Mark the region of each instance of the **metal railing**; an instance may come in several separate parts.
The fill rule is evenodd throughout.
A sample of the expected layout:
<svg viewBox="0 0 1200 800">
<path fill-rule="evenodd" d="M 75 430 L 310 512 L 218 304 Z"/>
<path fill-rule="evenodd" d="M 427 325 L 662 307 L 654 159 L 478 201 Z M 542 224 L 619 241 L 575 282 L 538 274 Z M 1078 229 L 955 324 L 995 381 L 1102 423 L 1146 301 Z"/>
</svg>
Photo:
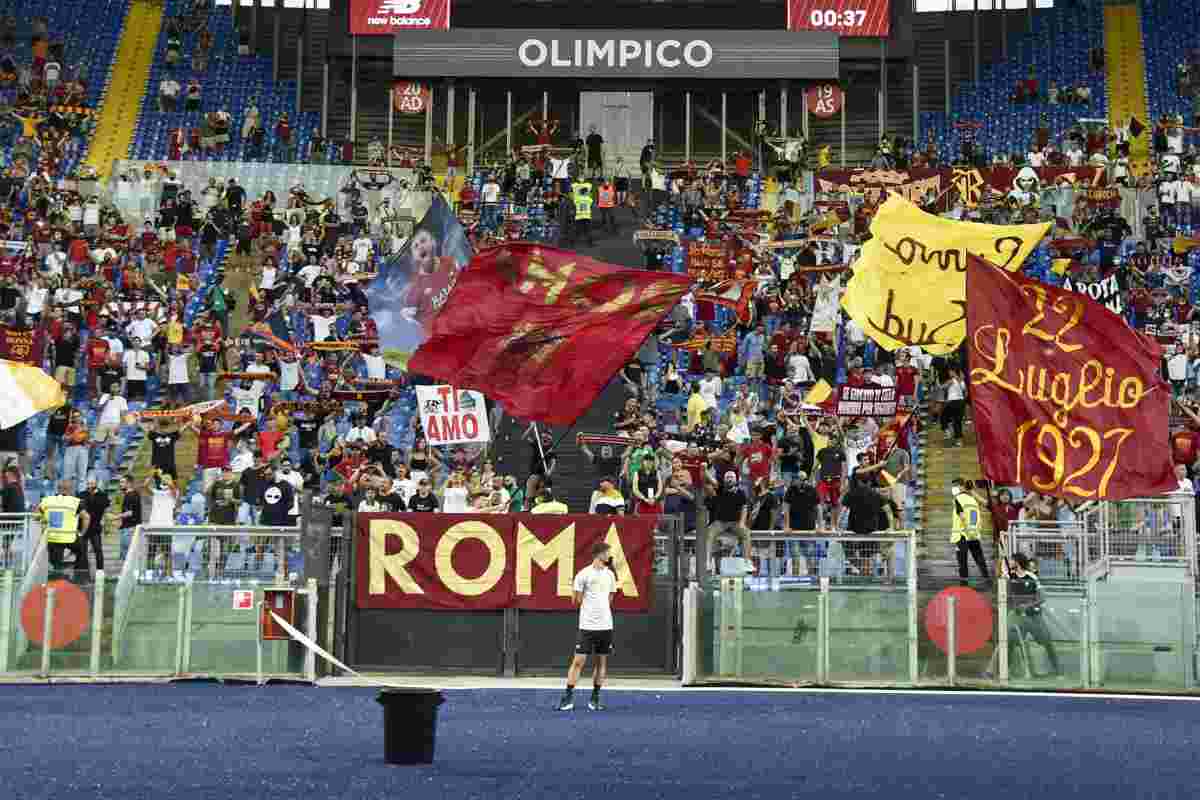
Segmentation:
<svg viewBox="0 0 1200 800">
<path fill-rule="evenodd" d="M 302 569 L 299 529 L 261 526 L 187 526 L 183 527 L 143 527 L 134 547 L 132 543 L 127 562 L 132 562 L 134 579 L 144 582 L 210 582 L 269 581 L 276 583 L 295 583 Z"/>
<path fill-rule="evenodd" d="M 912 530 L 879 531 L 869 535 L 860 535 L 847 531 L 772 531 L 751 531 L 749 561 L 754 571 L 747 574 L 745 565 L 727 558 L 714 558 L 710 552 L 708 575 L 728 575 L 732 571 L 747 578 L 749 587 L 755 588 L 765 583 L 776 586 L 815 581 L 820 577 L 868 583 L 891 583 L 915 575 L 916 532 Z M 682 538 L 685 564 L 684 577 L 696 579 L 697 536 L 687 535 Z"/>
<path fill-rule="evenodd" d="M 1008 532 L 1002 538 L 1003 555 L 1011 556 L 1023 552 L 1034 564 L 1034 570 L 1043 581 L 1047 579 L 1077 581 L 1083 580 L 1084 568 L 1089 552 L 1099 552 L 1099 537 L 1097 531 L 1087 532 L 1083 522 L 1013 521 L 1009 526 Z"/>
<path fill-rule="evenodd" d="M 1098 513 L 1089 514 L 1085 519 L 1089 526 L 1096 525 L 1101 539 L 1099 558 L 1109 563 L 1153 563 L 1186 566 L 1193 575 L 1197 567 L 1195 497 L 1191 492 L 1177 492 L 1154 498 L 1141 498 L 1101 504 Z"/>
<path fill-rule="evenodd" d="M 40 532 L 40 526 L 32 514 L 0 514 L 0 571 L 10 569 L 22 575 L 27 569 L 33 554 L 34 545 Z"/>
</svg>

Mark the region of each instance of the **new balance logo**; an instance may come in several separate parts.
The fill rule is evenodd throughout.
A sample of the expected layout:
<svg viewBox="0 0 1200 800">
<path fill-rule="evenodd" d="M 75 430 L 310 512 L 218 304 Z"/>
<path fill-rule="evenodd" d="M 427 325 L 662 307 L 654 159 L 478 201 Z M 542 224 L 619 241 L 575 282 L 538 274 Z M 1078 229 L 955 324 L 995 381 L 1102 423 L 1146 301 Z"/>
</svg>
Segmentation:
<svg viewBox="0 0 1200 800">
<path fill-rule="evenodd" d="M 421 6 L 421 0 L 383 0 L 377 13 L 380 15 L 409 15 L 417 12 Z"/>
</svg>

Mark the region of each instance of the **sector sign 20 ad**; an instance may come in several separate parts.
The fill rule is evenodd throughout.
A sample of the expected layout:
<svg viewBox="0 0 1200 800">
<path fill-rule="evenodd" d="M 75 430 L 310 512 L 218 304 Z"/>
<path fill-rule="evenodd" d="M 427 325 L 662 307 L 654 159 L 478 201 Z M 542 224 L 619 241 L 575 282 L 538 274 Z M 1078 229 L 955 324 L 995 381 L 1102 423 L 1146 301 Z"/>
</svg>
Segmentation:
<svg viewBox="0 0 1200 800">
<path fill-rule="evenodd" d="M 349 0 L 349 30 L 352 35 L 393 35 L 406 30 L 448 30 L 450 26 L 451 0 Z"/>
<path fill-rule="evenodd" d="M 845 36 L 870 37 L 887 37 L 890 31 L 890 0 L 788 0 L 788 29 L 792 31 L 809 30 L 826 31 Z"/>
</svg>

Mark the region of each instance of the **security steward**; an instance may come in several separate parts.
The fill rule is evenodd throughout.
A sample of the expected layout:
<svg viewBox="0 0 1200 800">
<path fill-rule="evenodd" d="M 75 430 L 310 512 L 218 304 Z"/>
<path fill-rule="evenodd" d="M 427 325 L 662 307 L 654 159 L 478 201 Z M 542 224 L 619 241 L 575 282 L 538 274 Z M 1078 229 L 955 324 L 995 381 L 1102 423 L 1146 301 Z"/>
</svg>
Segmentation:
<svg viewBox="0 0 1200 800">
<path fill-rule="evenodd" d="M 49 560 L 52 568 L 59 571 L 64 569 L 64 554 L 68 550 L 73 552 L 76 573 L 88 574 L 88 566 L 79 549 L 79 533 L 89 528 L 90 520 L 88 512 L 82 508 L 82 500 L 72 495 L 72 481 L 61 481 L 58 486 L 58 493 L 43 498 L 36 509 L 46 533 Z"/>
<path fill-rule="evenodd" d="M 615 217 L 616 189 L 607 177 L 603 182 L 598 188 L 597 203 L 600 213 L 599 226 L 606 229 L 613 234 L 617 233 L 617 225 Z"/>
<path fill-rule="evenodd" d="M 1040 582 L 1036 575 L 1029 571 L 1030 561 L 1026 553 L 1018 552 L 1012 557 L 1011 572 L 1009 579 L 1009 607 L 1017 619 L 1017 625 L 1022 632 L 1027 634 L 1044 649 L 1055 676 L 1062 676 L 1062 672 L 1054 645 L 1045 622 L 1042 598 L 1040 591 Z"/>
<path fill-rule="evenodd" d="M 531 509 L 529 513 L 536 514 L 568 514 L 569 510 L 566 504 L 555 499 L 550 489 L 544 489 L 538 496 L 535 504 Z"/>
<path fill-rule="evenodd" d="M 956 546 L 960 581 L 961 585 L 966 586 L 968 575 L 967 556 L 969 552 L 973 557 L 985 581 L 990 581 L 990 574 L 984 556 L 981 543 L 981 513 L 979 503 L 973 495 L 967 491 L 963 480 L 956 478 L 951 483 L 951 492 L 954 500 L 953 515 L 953 528 L 950 542 Z"/>
<path fill-rule="evenodd" d="M 574 239 L 577 243 L 586 236 L 588 247 L 595 247 L 594 235 L 592 228 L 592 215 L 593 199 L 591 183 L 580 182 L 572 185 L 572 190 L 575 213 L 575 235 Z"/>
</svg>

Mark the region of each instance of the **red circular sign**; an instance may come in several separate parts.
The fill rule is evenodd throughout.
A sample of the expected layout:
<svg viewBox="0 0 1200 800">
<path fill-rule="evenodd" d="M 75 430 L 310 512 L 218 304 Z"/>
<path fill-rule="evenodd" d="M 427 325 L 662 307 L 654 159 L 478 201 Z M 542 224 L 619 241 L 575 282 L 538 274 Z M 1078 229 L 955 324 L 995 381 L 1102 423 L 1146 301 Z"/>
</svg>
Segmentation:
<svg viewBox="0 0 1200 800">
<path fill-rule="evenodd" d="M 925 626 L 928 636 L 943 653 L 948 653 L 948 597 L 956 598 L 956 655 L 962 655 L 972 653 L 980 649 L 991 639 L 993 627 L 993 610 L 988 600 L 982 595 L 967 587 L 951 587 L 942 591 L 929 602 L 925 614 Z"/>
<path fill-rule="evenodd" d="M 87 629 L 90 622 L 90 604 L 86 593 L 76 585 L 64 580 L 58 580 L 33 588 L 22 603 L 21 612 L 22 627 L 27 638 L 38 647 L 43 641 L 43 629 L 47 592 L 48 588 L 55 589 L 55 604 L 50 643 L 51 649 L 59 649 L 77 641 Z"/>
<path fill-rule="evenodd" d="M 428 87 L 414 82 L 407 83 L 396 83 L 393 87 L 393 105 L 395 110 L 402 113 L 424 113 L 428 105 L 430 91 Z"/>
<path fill-rule="evenodd" d="M 806 100 L 808 111 L 818 117 L 823 118 L 829 118 L 840 112 L 844 103 L 844 95 L 842 89 L 837 84 L 818 84 L 808 88 L 806 92 Z"/>
</svg>

